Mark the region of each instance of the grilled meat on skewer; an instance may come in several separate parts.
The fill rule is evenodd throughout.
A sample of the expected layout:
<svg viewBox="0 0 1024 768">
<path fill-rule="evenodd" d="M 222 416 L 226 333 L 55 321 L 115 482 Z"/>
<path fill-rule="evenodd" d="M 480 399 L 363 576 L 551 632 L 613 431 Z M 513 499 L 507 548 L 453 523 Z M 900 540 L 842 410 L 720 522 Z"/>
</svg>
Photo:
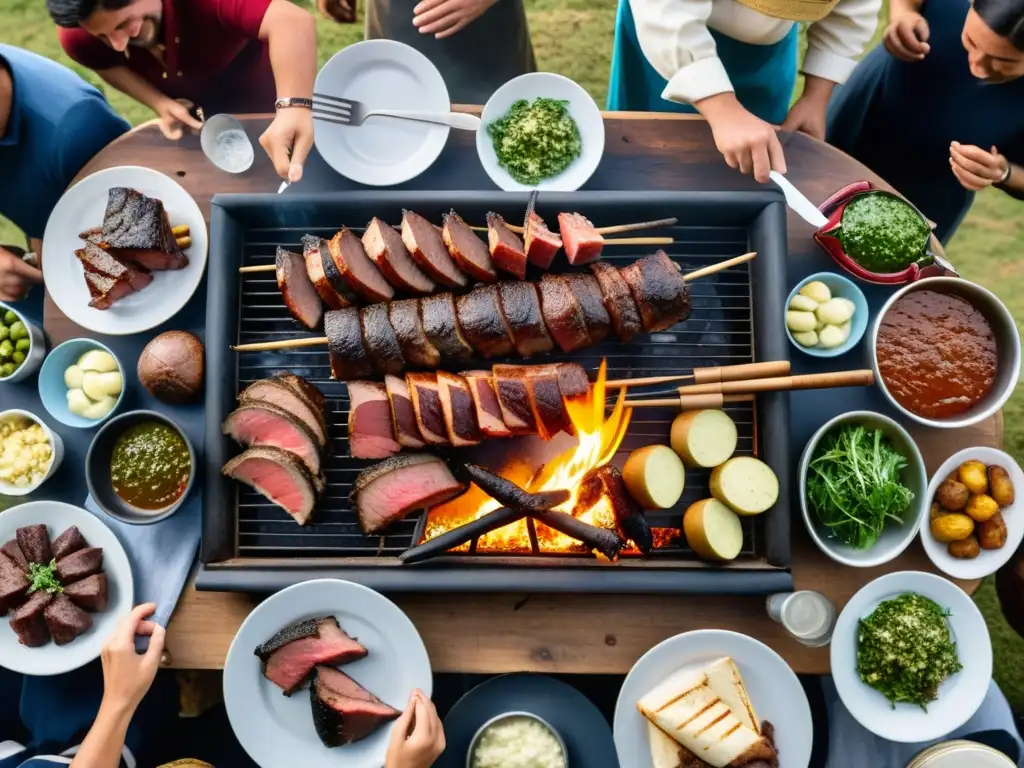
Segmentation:
<svg viewBox="0 0 1024 768">
<path fill-rule="evenodd" d="M 364 381 L 351 381 L 347 383 L 350 402 L 348 422 L 349 452 L 354 458 L 367 459 L 377 459 L 386 458 L 398 452 L 402 447 L 396 439 L 387 389 L 384 384 Z"/>
<path fill-rule="evenodd" d="M 542 269 L 548 270 L 562 245 L 562 241 L 558 234 L 550 231 L 542 218 L 531 209 L 525 217 L 524 230 L 524 246 L 529 262 Z"/>
<path fill-rule="evenodd" d="M 507 225 L 502 217 L 495 213 L 488 213 L 486 217 L 488 228 L 488 245 L 491 258 L 496 268 L 510 273 L 521 280 L 526 276 L 527 258 L 523 242 Z"/>
<path fill-rule="evenodd" d="M 537 433 L 536 419 L 531 403 L 526 379 L 519 366 L 497 365 L 493 369 L 493 381 L 503 421 L 511 433 L 516 435 Z"/>
<path fill-rule="evenodd" d="M 360 239 L 347 228 L 343 227 L 331 240 L 328 245 L 330 256 L 342 277 L 354 293 L 368 302 L 380 302 L 390 300 L 394 295 L 394 289 L 386 280 L 372 260 L 368 257 Z"/>
<path fill-rule="evenodd" d="M 640 314 L 628 285 L 623 278 L 619 270 L 607 263 L 598 262 L 588 265 L 598 283 L 605 307 L 610 317 L 613 328 L 618 339 L 624 343 L 628 342 L 643 329 Z"/>
<path fill-rule="evenodd" d="M 578 213 L 563 213 L 558 214 L 558 219 L 562 242 L 569 262 L 574 265 L 588 263 L 599 258 L 603 249 L 604 239 L 589 220 L 585 217 Z"/>
<path fill-rule="evenodd" d="M 276 254 L 276 277 L 278 286 L 287 309 L 294 319 L 308 329 L 315 329 L 321 321 L 323 310 L 321 300 L 307 272 L 305 261 L 302 256 L 278 247 Z"/>
<path fill-rule="evenodd" d="M 512 433 L 503 421 L 502 413 L 495 389 L 492 372 L 484 370 L 462 372 L 461 376 L 466 379 L 474 404 L 479 429 L 486 437 L 510 437 Z"/>
<path fill-rule="evenodd" d="M 592 341 L 586 327 L 586 321 L 580 304 L 571 290 L 566 276 L 547 273 L 542 276 L 539 284 L 540 300 L 543 317 L 550 333 L 563 352 L 568 353 L 590 345 Z"/>
<path fill-rule="evenodd" d="M 501 308 L 512 336 L 516 351 L 522 358 L 528 358 L 534 355 L 551 351 L 554 346 L 543 319 L 540 302 L 536 286 L 528 282 L 519 282 L 503 281 L 498 286 Z"/>
<path fill-rule="evenodd" d="M 559 384 L 557 371 L 549 367 L 542 367 L 538 370 L 528 371 L 526 377 L 527 391 L 536 422 L 539 436 L 545 440 L 549 440 L 562 430 L 571 434 L 573 430 L 571 422 L 565 407 Z"/>
<path fill-rule="evenodd" d="M 367 226 L 362 238 L 362 243 L 367 254 L 380 270 L 388 282 L 398 289 L 411 293 L 425 295 L 432 293 L 436 287 L 435 282 L 417 267 L 403 242 L 400 234 L 394 228 L 375 217 Z"/>
<path fill-rule="evenodd" d="M 302 239 L 304 259 L 308 276 L 321 300 L 328 309 L 340 309 L 357 304 L 357 298 L 351 291 L 338 272 L 330 255 L 327 242 L 318 236 L 306 235 Z"/>
<path fill-rule="evenodd" d="M 456 447 L 475 445 L 481 441 L 481 436 L 472 395 L 468 383 L 463 377 L 440 370 L 437 374 L 438 388 L 449 441 Z"/>
<path fill-rule="evenodd" d="M 133 189 L 122 187 L 114 187 L 109 190 L 102 231 L 103 247 L 121 258 L 127 258 L 152 271 L 183 269 L 189 262 L 187 257 L 180 249 L 174 236 L 162 201 L 148 197 Z"/>
<path fill-rule="evenodd" d="M 403 370 L 406 366 L 398 339 L 389 319 L 387 303 L 377 303 L 360 309 L 360 319 L 364 344 L 369 356 L 377 370 L 383 373 L 397 373 Z"/>
<path fill-rule="evenodd" d="M 432 373 L 407 373 L 406 378 L 419 432 L 425 442 L 434 445 L 449 445 L 444 417 L 436 375 Z"/>
<path fill-rule="evenodd" d="M 416 264 L 435 281 L 452 288 L 461 288 L 468 285 L 469 280 L 456 266 L 449 253 L 440 234 L 435 226 L 421 216 L 411 211 L 404 211 L 402 223 L 402 240 Z"/>
<path fill-rule="evenodd" d="M 424 330 L 419 299 L 406 299 L 388 303 L 388 316 L 405 360 L 411 366 L 432 369 L 438 368 L 441 362 L 441 354 L 427 336 Z"/>
<path fill-rule="evenodd" d="M 329 341 L 329 354 L 332 374 L 333 378 L 344 381 L 368 377 L 373 371 L 373 367 L 364 345 L 360 320 L 359 310 L 354 307 L 348 307 L 343 309 L 328 311 L 324 318 L 325 331 Z"/>
<path fill-rule="evenodd" d="M 317 499 L 317 493 L 313 478 L 304 464 L 293 454 L 273 447 L 255 447 L 248 449 L 225 464 L 222 470 L 223 474 L 250 486 L 290 514 L 300 526 L 307 524 L 313 515 Z"/>
<path fill-rule="evenodd" d="M 443 216 L 442 239 L 459 270 L 470 277 L 485 283 L 497 282 L 497 274 L 487 246 L 469 227 L 456 212 L 453 210 Z"/>
<path fill-rule="evenodd" d="M 470 293 L 456 297 L 456 312 L 458 324 L 470 345 L 477 354 L 484 357 L 508 356 L 514 349 L 511 333 L 501 308 L 497 286 L 477 286 Z"/>
<path fill-rule="evenodd" d="M 629 287 L 640 314 L 644 330 L 650 332 L 665 330 L 688 317 L 692 308 L 689 289 L 679 268 L 663 250 L 654 254 L 634 262 L 621 270 L 622 277 Z"/>
<path fill-rule="evenodd" d="M 457 318 L 455 297 L 449 293 L 442 293 L 420 299 L 421 317 L 424 331 L 432 346 L 438 350 L 444 362 L 453 362 L 467 360 L 472 358 L 474 351 L 461 331 Z"/>
<path fill-rule="evenodd" d="M 575 273 L 563 276 L 568 281 L 570 290 L 579 303 L 582 310 L 587 331 L 592 343 L 596 344 L 605 340 L 609 335 L 611 328 L 611 320 L 604 304 L 600 287 L 596 279 L 592 275 L 581 273 Z"/>
<path fill-rule="evenodd" d="M 409 385 L 403 377 L 388 375 L 384 377 L 390 408 L 393 430 L 400 448 L 420 449 L 426 445 L 419 430 L 415 411 L 412 402 Z"/>
<path fill-rule="evenodd" d="M 351 496 L 363 533 L 369 535 L 377 534 L 394 522 L 403 518 L 411 512 L 445 502 L 463 492 L 466 486 L 457 481 L 446 464 L 438 457 L 422 452 L 394 456 L 361 472 L 355 480 Z"/>
</svg>

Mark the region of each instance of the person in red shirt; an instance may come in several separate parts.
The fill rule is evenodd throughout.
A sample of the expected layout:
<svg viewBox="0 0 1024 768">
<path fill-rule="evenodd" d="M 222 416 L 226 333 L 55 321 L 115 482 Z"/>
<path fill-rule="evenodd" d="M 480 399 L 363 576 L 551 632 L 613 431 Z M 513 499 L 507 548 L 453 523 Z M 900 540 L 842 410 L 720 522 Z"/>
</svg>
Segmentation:
<svg viewBox="0 0 1024 768">
<path fill-rule="evenodd" d="M 190 106 L 201 107 L 204 114 L 266 112 L 276 107 L 277 115 L 260 140 L 280 175 L 293 183 L 301 178 L 302 165 L 313 144 L 312 94 L 317 65 L 315 21 L 308 12 L 286 0 L 46 0 L 64 50 L 76 62 L 91 69 L 112 86 L 151 108 L 157 114 L 160 128 L 169 139 L 179 139 L 185 128 L 197 129 L 202 125 L 190 111 Z"/>
</svg>

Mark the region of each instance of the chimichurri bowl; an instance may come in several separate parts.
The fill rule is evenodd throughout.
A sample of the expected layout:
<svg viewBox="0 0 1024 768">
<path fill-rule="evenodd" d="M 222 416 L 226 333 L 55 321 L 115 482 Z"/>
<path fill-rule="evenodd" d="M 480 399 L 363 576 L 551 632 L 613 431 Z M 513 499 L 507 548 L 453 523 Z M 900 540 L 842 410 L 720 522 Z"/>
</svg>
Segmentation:
<svg viewBox="0 0 1024 768">
<path fill-rule="evenodd" d="M 86 460 L 86 481 L 92 499 L 106 513 L 123 522 L 131 524 L 152 524 L 173 515 L 185 502 L 194 484 L 197 470 L 197 459 L 194 448 L 186 433 L 173 420 L 155 411 L 139 410 L 127 412 L 108 421 L 96 434 L 90 446 Z M 138 506 L 128 502 L 115 487 L 113 465 L 124 437 L 152 427 L 161 436 L 176 436 L 187 453 L 187 478 L 176 468 L 172 467 L 179 487 L 173 498 L 157 506 Z M 143 472 L 157 463 L 145 460 L 136 469 Z M 174 446 L 180 445 L 174 440 Z"/>
</svg>

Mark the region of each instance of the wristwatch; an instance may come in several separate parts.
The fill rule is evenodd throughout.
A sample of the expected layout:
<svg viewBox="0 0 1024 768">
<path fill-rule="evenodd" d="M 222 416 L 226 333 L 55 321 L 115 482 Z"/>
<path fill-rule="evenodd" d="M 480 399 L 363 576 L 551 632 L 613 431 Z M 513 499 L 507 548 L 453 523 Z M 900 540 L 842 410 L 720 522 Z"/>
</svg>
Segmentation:
<svg viewBox="0 0 1024 768">
<path fill-rule="evenodd" d="M 995 183 L 998 187 L 1006 184 L 1010 179 L 1012 171 L 1012 163 L 1007 159 L 1007 167 L 1005 172 L 1001 179 Z"/>
<path fill-rule="evenodd" d="M 277 99 L 275 103 L 275 110 L 279 110 L 287 108 L 300 108 L 313 109 L 313 100 L 307 98 L 287 97 Z"/>
</svg>

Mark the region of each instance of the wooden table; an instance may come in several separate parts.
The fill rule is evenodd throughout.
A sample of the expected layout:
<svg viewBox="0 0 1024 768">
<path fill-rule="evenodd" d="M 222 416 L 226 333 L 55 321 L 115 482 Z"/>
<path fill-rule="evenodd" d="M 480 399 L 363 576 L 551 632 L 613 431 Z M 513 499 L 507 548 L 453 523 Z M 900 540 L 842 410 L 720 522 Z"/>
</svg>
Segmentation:
<svg viewBox="0 0 1024 768">
<path fill-rule="evenodd" d="M 522 670 L 565 673 L 625 673 L 648 648 L 677 633 L 700 628 L 730 629 L 757 637 L 780 652 L 798 673 L 826 673 L 829 666 L 827 649 L 808 650 L 794 641 L 766 615 L 763 597 L 442 594 L 394 596 L 422 633 L 436 672 L 498 673 Z M 727 168 L 716 150 L 707 124 L 688 116 L 638 113 L 607 114 L 605 159 L 587 188 L 727 190 L 758 188 L 755 182 Z M 142 165 L 161 171 L 178 180 L 208 215 L 210 198 L 218 192 L 269 192 L 280 183 L 260 149 L 252 170 L 238 177 L 219 171 L 202 156 L 197 137 L 187 137 L 177 144 L 165 140 L 154 125 L 144 125 L 113 142 L 90 162 L 81 175 L 118 165 Z M 234 633 L 256 602 L 242 594 L 199 592 L 188 586 L 169 625 L 167 664 L 179 668 L 221 668 Z M 918 541 L 896 561 L 881 568 L 857 569 L 840 566 L 821 554 L 807 536 L 797 510 L 793 510 L 793 574 L 796 588 L 822 590 L 840 608 L 862 585 L 884 573 L 897 570 L 933 570 Z M 818 202 L 846 183 L 863 179 L 885 184 L 863 166 L 833 148 L 802 135 L 784 135 L 789 179 Z M 406 188 L 453 187 L 450 177 L 440 184 L 441 174 L 457 173 L 463 188 L 492 188 L 475 159 L 472 135 L 454 131 L 444 154 L 430 170 Z M 1000 445 L 1002 434 L 1002 418 L 995 418 L 967 431 L 913 429 L 930 472 L 955 451 L 966 445 Z M 352 188 L 314 156 L 307 166 L 304 184 L 333 189 Z M 48 302 L 45 326 L 55 343 L 83 333 Z M 789 251 L 815 251 L 811 227 L 790 213 Z M 250 137 L 255 140 L 269 121 L 268 115 L 243 118 Z M 970 592 L 978 585 L 973 582 L 961 584 Z M 452 158 L 463 158 L 453 171 Z"/>
</svg>

